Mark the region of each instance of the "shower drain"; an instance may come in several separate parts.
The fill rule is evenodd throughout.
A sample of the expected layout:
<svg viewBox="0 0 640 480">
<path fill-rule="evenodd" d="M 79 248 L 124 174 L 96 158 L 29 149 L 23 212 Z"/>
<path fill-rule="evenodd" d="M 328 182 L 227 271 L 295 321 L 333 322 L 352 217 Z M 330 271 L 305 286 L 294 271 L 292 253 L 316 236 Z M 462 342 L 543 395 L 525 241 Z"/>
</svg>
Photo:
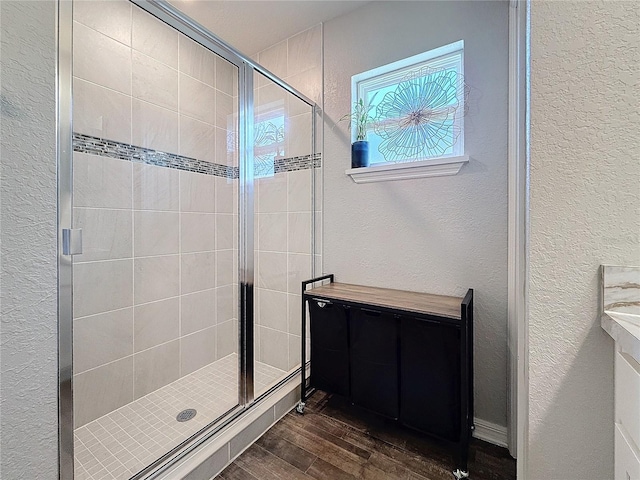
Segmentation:
<svg viewBox="0 0 640 480">
<path fill-rule="evenodd" d="M 192 419 L 196 416 L 197 412 L 195 409 L 186 409 L 181 412 L 176 416 L 176 420 L 179 422 L 184 422 L 188 421 Z"/>
</svg>

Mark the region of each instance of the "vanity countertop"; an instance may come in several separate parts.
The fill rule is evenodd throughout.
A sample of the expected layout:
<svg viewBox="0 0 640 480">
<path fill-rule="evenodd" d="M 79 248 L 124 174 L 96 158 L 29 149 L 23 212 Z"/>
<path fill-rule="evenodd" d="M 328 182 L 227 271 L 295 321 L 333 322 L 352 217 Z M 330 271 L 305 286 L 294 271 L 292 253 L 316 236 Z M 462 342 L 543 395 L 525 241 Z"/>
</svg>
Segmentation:
<svg viewBox="0 0 640 480">
<path fill-rule="evenodd" d="M 640 363 L 640 267 L 624 267 L 603 265 L 602 270 L 602 293 L 603 311 L 601 317 L 601 326 L 619 345 L 627 353 Z"/>
<path fill-rule="evenodd" d="M 602 328 L 621 346 L 624 351 L 630 355 L 640 364 L 640 315 L 628 314 L 609 311 L 606 311 L 602 314 L 601 321 Z"/>
</svg>

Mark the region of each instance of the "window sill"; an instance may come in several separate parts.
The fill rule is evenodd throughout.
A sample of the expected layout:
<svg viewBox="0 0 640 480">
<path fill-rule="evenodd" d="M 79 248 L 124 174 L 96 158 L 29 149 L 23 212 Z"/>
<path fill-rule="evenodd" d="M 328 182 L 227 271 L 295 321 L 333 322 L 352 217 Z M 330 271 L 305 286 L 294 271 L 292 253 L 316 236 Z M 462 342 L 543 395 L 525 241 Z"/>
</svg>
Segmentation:
<svg viewBox="0 0 640 480">
<path fill-rule="evenodd" d="M 350 176 L 355 183 L 370 183 L 374 182 L 398 180 L 422 178 L 452 175 L 456 175 L 460 170 L 464 164 L 469 162 L 469 155 L 461 155 L 463 156 L 445 157 L 441 157 L 422 161 L 380 165 L 367 167 L 347 169 L 345 174 Z"/>
</svg>

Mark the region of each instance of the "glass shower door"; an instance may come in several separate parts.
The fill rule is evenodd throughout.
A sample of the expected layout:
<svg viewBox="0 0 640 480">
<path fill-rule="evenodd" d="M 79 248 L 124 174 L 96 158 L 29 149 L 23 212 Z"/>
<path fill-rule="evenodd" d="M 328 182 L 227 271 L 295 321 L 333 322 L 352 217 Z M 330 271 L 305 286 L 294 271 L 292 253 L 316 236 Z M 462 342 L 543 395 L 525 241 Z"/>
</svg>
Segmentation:
<svg viewBox="0 0 640 480">
<path fill-rule="evenodd" d="M 124 2 L 74 2 L 73 150 L 73 228 L 83 230 L 83 254 L 73 256 L 73 371 L 76 479 L 130 478 L 208 425 L 239 405 L 238 264 L 238 67 L 132 4 Z"/>
<path fill-rule="evenodd" d="M 301 338 L 301 281 L 311 278 L 313 257 L 312 250 L 313 217 L 312 201 L 313 169 L 312 107 L 257 71 L 254 76 L 254 197 L 255 227 L 254 235 L 255 297 L 254 385 L 256 398 L 300 366 Z"/>
</svg>

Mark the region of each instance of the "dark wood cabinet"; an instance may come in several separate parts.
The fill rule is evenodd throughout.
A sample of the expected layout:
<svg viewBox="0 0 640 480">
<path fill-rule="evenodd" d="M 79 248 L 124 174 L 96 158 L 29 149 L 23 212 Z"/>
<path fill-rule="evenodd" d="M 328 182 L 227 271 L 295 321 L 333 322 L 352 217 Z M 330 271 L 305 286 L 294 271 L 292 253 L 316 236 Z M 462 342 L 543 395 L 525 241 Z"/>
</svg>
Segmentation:
<svg viewBox="0 0 640 480">
<path fill-rule="evenodd" d="M 303 282 L 303 331 L 307 330 L 305 302 L 309 304 L 311 344 L 311 368 L 310 383 L 307 387 L 304 368 L 302 374 L 302 400 L 298 410 L 302 414 L 308 389 L 316 388 L 348 397 L 355 405 L 396 420 L 409 427 L 445 440 L 459 447 L 459 472 L 466 472 L 469 441 L 473 424 L 473 291 L 469 290 L 464 298 L 430 295 L 421 293 L 335 283 L 332 275 Z M 331 283 L 306 290 L 307 285 L 329 278 Z M 303 341 L 303 359 L 306 348 Z"/>
</svg>

